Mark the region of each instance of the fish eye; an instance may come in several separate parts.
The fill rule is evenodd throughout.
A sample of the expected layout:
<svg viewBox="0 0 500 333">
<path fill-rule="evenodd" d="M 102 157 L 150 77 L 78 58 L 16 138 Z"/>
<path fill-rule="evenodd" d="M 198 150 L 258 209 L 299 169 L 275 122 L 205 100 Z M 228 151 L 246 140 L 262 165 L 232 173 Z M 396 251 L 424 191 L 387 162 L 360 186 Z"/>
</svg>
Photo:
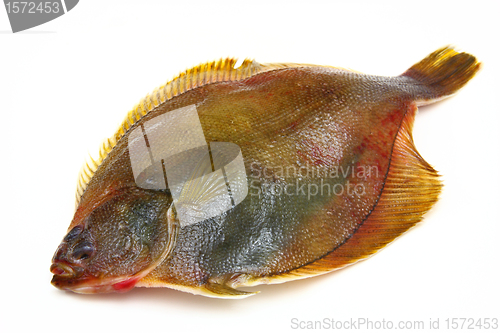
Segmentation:
<svg viewBox="0 0 500 333">
<path fill-rule="evenodd" d="M 71 254 L 72 258 L 76 260 L 82 260 L 89 259 L 93 253 L 94 252 L 94 248 L 92 244 L 91 243 L 87 241 L 83 241 L 83 242 L 78 243 L 74 248 Z"/>
<path fill-rule="evenodd" d="M 83 228 L 81 225 L 77 225 L 65 236 L 64 240 L 65 242 L 69 242 L 72 240 L 82 232 Z"/>
</svg>

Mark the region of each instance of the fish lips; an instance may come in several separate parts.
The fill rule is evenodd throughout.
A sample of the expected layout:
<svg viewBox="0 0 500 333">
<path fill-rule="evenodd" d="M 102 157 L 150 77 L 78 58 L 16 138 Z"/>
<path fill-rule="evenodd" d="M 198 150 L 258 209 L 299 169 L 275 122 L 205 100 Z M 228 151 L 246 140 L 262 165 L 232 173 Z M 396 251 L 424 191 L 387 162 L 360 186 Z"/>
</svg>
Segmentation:
<svg viewBox="0 0 500 333">
<path fill-rule="evenodd" d="M 71 264 L 66 261 L 61 260 L 53 263 L 50 268 L 50 271 L 54 274 L 54 278 L 65 279 L 73 279 L 81 277 L 83 274 L 84 270 L 82 267 Z"/>
<path fill-rule="evenodd" d="M 106 293 L 113 292 L 125 292 L 133 288 L 140 278 L 136 276 L 132 277 L 110 278 L 101 279 L 84 274 L 84 270 L 82 267 L 70 264 L 64 261 L 59 261 L 52 264 L 50 270 L 54 275 L 50 283 L 56 287 L 56 288 L 82 294 Z"/>
<path fill-rule="evenodd" d="M 76 291 L 85 285 L 88 285 L 91 279 L 84 275 L 84 271 L 83 267 L 76 265 L 70 263 L 64 260 L 57 260 L 51 265 L 50 270 L 54 275 L 51 282 L 54 286 L 60 289 Z"/>
</svg>

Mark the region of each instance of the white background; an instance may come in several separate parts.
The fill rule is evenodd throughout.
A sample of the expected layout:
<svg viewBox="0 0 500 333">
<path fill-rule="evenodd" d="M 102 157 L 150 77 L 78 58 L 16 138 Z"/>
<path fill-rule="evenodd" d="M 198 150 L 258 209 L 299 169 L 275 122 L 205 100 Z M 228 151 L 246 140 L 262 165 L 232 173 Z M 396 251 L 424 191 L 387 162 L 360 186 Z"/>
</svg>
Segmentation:
<svg viewBox="0 0 500 333">
<path fill-rule="evenodd" d="M 423 321 L 428 328 L 430 318 L 440 320 L 440 329 L 445 328 L 446 318 L 500 318 L 499 287 L 500 218 L 499 97 L 500 92 L 499 1 L 400 1 L 220 2 L 112 1 L 82 0 L 71 12 L 52 22 L 12 35 L 5 10 L 0 7 L 0 28 L 1 192 L 0 267 L 1 290 L 0 332 L 50 330 L 54 332 L 156 332 L 219 331 L 254 332 L 259 330 L 278 332 L 294 331 L 292 321 L 363 318 L 375 321 Z M 125 294 L 78 295 L 51 287 L 50 260 L 73 216 L 76 176 L 88 152 L 95 154 L 102 139 L 111 135 L 128 110 L 143 96 L 184 69 L 202 62 L 228 56 L 256 58 L 259 62 L 290 62 L 332 65 L 380 75 L 398 75 L 432 51 L 450 43 L 477 56 L 485 64 L 481 72 L 455 97 L 422 109 L 416 119 L 414 134 L 416 145 L 423 157 L 441 173 L 445 186 L 440 200 L 426 216 L 425 221 L 369 260 L 325 276 L 280 285 L 255 287 L 261 294 L 242 300 L 212 299 L 172 290 L 137 288 Z"/>
</svg>

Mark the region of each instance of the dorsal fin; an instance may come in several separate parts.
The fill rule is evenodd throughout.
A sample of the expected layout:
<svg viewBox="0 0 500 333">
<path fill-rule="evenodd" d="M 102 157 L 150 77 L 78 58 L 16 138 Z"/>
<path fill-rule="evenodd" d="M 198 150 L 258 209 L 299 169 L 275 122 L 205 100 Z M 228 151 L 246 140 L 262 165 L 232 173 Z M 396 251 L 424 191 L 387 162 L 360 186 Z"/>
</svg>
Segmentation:
<svg viewBox="0 0 500 333">
<path fill-rule="evenodd" d="M 93 159 L 90 155 L 90 160 L 84 164 L 78 176 L 76 196 L 76 205 L 77 207 L 83 194 L 90 180 L 99 166 L 118 142 L 133 125 L 154 108 L 172 98 L 188 91 L 207 84 L 219 82 L 234 81 L 238 81 L 252 76 L 259 73 L 275 70 L 294 67 L 305 67 L 310 65 L 282 63 L 270 64 L 261 64 L 253 60 L 245 59 L 240 66 L 236 67 L 237 59 L 233 58 L 228 58 L 215 61 L 204 63 L 182 72 L 172 80 L 157 88 L 140 100 L 127 115 L 114 135 L 104 141 L 100 148 L 98 159 Z"/>
</svg>

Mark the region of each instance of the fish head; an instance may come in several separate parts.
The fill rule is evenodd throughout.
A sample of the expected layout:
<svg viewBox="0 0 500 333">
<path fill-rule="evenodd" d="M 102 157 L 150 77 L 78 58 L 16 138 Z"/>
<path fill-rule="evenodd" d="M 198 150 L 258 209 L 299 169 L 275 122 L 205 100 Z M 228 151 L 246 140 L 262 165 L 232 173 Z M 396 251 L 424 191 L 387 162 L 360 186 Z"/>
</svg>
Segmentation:
<svg viewBox="0 0 500 333">
<path fill-rule="evenodd" d="M 79 293 L 100 293 L 118 291 L 126 291 L 134 287 L 139 280 L 150 272 L 172 252 L 176 237 L 177 227 L 173 219 L 169 218 L 171 210 L 171 197 L 165 193 L 155 191 L 133 188 L 116 193 L 93 209 L 85 216 L 79 218 L 71 224 L 70 229 L 55 252 L 50 270 L 54 275 L 51 283 L 58 288 Z M 84 206 L 79 208 L 85 211 Z"/>
</svg>

